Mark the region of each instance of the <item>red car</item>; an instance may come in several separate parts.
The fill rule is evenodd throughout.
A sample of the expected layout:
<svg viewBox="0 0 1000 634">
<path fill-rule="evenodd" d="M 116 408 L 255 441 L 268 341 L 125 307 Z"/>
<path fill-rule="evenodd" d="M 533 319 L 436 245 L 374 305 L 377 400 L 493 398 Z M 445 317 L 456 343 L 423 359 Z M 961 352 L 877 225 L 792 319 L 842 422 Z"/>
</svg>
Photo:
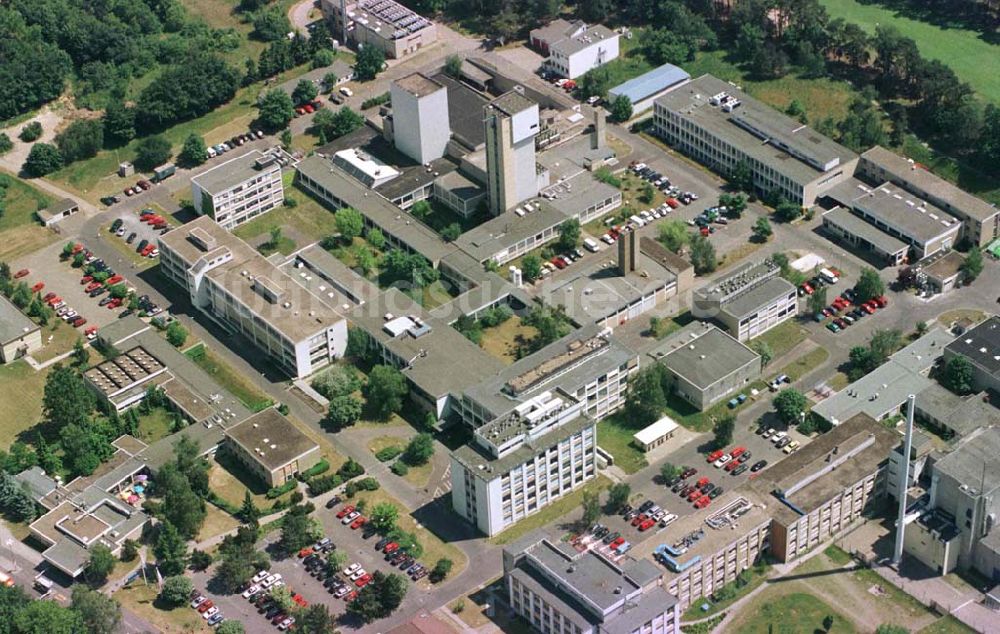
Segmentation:
<svg viewBox="0 0 1000 634">
<path fill-rule="evenodd" d="M 301 607 L 308 607 L 308 602 L 300 594 L 296 594 L 291 598 L 295 603 Z"/>
<path fill-rule="evenodd" d="M 371 576 L 366 573 L 366 574 L 358 578 L 355 582 L 356 587 L 362 588 L 368 584 L 371 580 Z"/>
<path fill-rule="evenodd" d="M 314 550 L 310 547 L 305 547 L 299 551 L 297 556 L 301 559 L 313 554 Z"/>
<path fill-rule="evenodd" d="M 302 106 L 302 108 L 305 112 L 306 113 L 312 113 L 316 110 L 315 109 L 311 104 L 306 104 Z"/>
<path fill-rule="evenodd" d="M 865 302 L 861 307 L 865 312 L 869 314 L 873 314 L 876 310 L 875 304 L 872 302 Z"/>
<path fill-rule="evenodd" d="M 109 310 L 117 308 L 121 306 L 122 304 L 122 300 L 117 298 L 110 300 L 110 302 L 106 305 Z"/>
<path fill-rule="evenodd" d="M 93 282 L 91 283 L 85 287 L 84 292 L 89 293 L 93 291 L 102 286 L 102 284 L 98 282 Z"/>
<path fill-rule="evenodd" d="M 699 498 L 702 494 L 699 488 L 696 487 L 690 491 L 687 497 L 688 501 L 693 501 Z"/>
<path fill-rule="evenodd" d="M 154 244 L 148 244 L 141 252 L 142 257 L 146 257 L 156 248 Z"/>
<path fill-rule="evenodd" d="M 56 296 L 56 293 L 52 292 L 49 292 L 41 299 L 46 302 Z"/>
<path fill-rule="evenodd" d="M 888 304 L 888 299 L 884 296 L 879 296 L 873 300 L 879 308 L 885 308 Z"/>
<path fill-rule="evenodd" d="M 356 530 L 365 524 L 368 520 L 363 516 L 359 516 L 351 523 L 350 527 L 352 530 Z"/>
<path fill-rule="evenodd" d="M 631 520 L 632 526 L 638 526 L 649 518 L 644 514 L 639 514 Z"/>
<path fill-rule="evenodd" d="M 44 282 L 38 282 L 31 287 L 31 291 L 32 293 L 36 293 L 43 289 L 45 285 Z"/>
<path fill-rule="evenodd" d="M 559 269 L 565 269 L 567 265 L 566 265 L 565 261 L 561 258 L 557 256 L 551 259 L 550 262 Z"/>
<path fill-rule="evenodd" d="M 736 460 L 732 460 L 723 467 L 727 472 L 731 472 L 742 463 Z"/>
<path fill-rule="evenodd" d="M 666 202 L 667 205 L 673 209 L 677 209 L 680 205 L 680 203 L 674 198 L 667 198 L 665 202 Z"/>
<path fill-rule="evenodd" d="M 384 547 L 383 552 L 386 554 L 391 554 L 398 550 L 399 544 L 395 542 L 390 542 Z"/>
<path fill-rule="evenodd" d="M 814 289 L 811 285 L 807 283 L 803 283 L 800 287 L 800 288 L 805 294 L 810 295 L 814 293 Z"/>
<path fill-rule="evenodd" d="M 112 286 L 120 282 L 124 279 L 120 274 L 115 274 L 105 282 L 108 286 Z"/>
<path fill-rule="evenodd" d="M 716 450 L 709 454 L 707 458 L 706 462 L 712 463 L 719 459 L 725 452 L 722 450 Z"/>
<path fill-rule="evenodd" d="M 638 528 L 640 532 L 644 532 L 657 523 L 652 519 L 648 519 L 640 524 Z"/>
<path fill-rule="evenodd" d="M 352 601 L 356 599 L 358 595 L 357 591 L 351 591 L 351 592 L 346 595 L 345 594 L 344 600 L 348 602 Z"/>
<path fill-rule="evenodd" d="M 83 285 L 89 283 L 93 281 L 93 277 L 89 275 L 87 275 L 82 278 L 81 279 L 80 284 Z"/>
<path fill-rule="evenodd" d="M 695 508 L 702 509 L 710 505 L 711 499 L 708 495 L 704 495 L 698 499 L 694 504 Z"/>
<path fill-rule="evenodd" d="M 214 606 L 213 601 L 209 599 L 196 608 L 199 613 L 204 613 L 209 609 Z"/>
<path fill-rule="evenodd" d="M 341 519 L 355 510 L 355 507 L 352 505 L 347 505 L 340 510 L 336 515 L 337 519 Z"/>
<path fill-rule="evenodd" d="M 730 456 L 735 459 L 742 455 L 747 449 L 743 446 L 737 446 L 730 452 Z"/>
<path fill-rule="evenodd" d="M 72 323 L 73 327 L 79 327 L 87 323 L 86 319 L 82 317 L 76 317 Z"/>
<path fill-rule="evenodd" d="M 708 484 L 710 480 L 707 476 L 700 479 L 699 479 L 695 485 L 697 488 L 701 488 Z"/>
<path fill-rule="evenodd" d="M 624 537 L 618 537 L 613 541 L 609 544 L 609 548 L 613 550 L 617 548 L 626 541 Z"/>
<path fill-rule="evenodd" d="M 47 300 L 46 299 L 46 303 L 50 306 L 53 306 L 58 303 L 62 301 L 60 297 L 56 295 L 54 295 L 54 296 Z"/>
<path fill-rule="evenodd" d="M 21 269 L 15 273 L 14 278 L 17 279 L 23 278 L 29 274 L 29 269 Z"/>
</svg>

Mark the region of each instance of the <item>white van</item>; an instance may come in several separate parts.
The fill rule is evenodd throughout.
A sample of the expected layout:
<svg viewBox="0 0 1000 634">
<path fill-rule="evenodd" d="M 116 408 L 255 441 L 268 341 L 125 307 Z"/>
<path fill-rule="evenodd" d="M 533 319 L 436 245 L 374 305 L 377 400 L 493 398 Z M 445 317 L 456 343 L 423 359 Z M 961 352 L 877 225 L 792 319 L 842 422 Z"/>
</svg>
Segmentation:
<svg viewBox="0 0 1000 634">
<path fill-rule="evenodd" d="M 647 222 L 637 215 L 631 215 L 630 220 L 638 227 L 643 227 Z"/>
<path fill-rule="evenodd" d="M 838 283 L 839 279 L 833 272 L 826 268 L 820 269 L 820 276 L 829 283 L 832 284 Z"/>
<path fill-rule="evenodd" d="M 583 244 L 585 248 L 592 252 L 597 252 L 600 248 L 598 243 L 593 239 L 588 237 L 583 240 Z"/>
<path fill-rule="evenodd" d="M 353 92 L 347 87 L 341 87 L 340 89 L 339 87 L 339 92 L 346 97 L 351 97 L 353 96 Z"/>
</svg>

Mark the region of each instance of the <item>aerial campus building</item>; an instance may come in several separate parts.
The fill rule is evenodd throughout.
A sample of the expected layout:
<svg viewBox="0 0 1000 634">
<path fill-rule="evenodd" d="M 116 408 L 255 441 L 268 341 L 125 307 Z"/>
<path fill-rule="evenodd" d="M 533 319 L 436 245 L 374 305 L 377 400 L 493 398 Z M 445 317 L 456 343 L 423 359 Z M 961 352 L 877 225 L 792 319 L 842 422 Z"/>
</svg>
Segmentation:
<svg viewBox="0 0 1000 634">
<path fill-rule="evenodd" d="M 578 488 L 596 476 L 596 421 L 583 413 L 583 403 L 562 390 L 546 390 L 518 405 L 507 414 L 477 428 L 469 444 L 454 451 L 451 456 L 452 508 L 489 537 L 496 534 Z"/>
<path fill-rule="evenodd" d="M 164 275 L 189 293 L 193 305 L 226 330 L 240 333 L 285 372 L 294 377 L 305 377 L 343 355 L 347 341 L 347 322 L 333 307 L 343 302 L 313 294 L 283 270 L 242 241 L 224 230 L 210 218 L 203 216 L 159 238 L 160 268 Z"/>
<path fill-rule="evenodd" d="M 692 305 L 692 314 L 702 319 L 714 319 L 724 326 L 731 335 L 742 342 L 759 336 L 795 316 L 798 310 L 796 290 L 792 284 L 780 276 L 780 267 L 768 258 L 762 261 L 745 263 L 724 276 L 695 290 Z"/>
<path fill-rule="evenodd" d="M 506 586 L 508 603 L 516 613 L 538 630 L 555 634 L 673 634 L 680 632 L 678 600 L 666 592 L 660 583 L 660 570 L 648 560 L 617 562 L 603 554 L 592 550 L 581 553 L 568 544 L 555 542 L 532 534 L 505 548 L 503 554 L 504 582 Z"/>
<path fill-rule="evenodd" d="M 225 430 L 225 447 L 227 451 L 269 487 L 278 487 L 319 462 L 321 457 L 319 445 L 274 408 L 266 409 Z"/>
<path fill-rule="evenodd" d="M 42 347 L 41 332 L 41 327 L 23 313 L 9 300 L 5 296 L 0 296 L 0 362 L 5 364 L 10 363 Z"/>
<path fill-rule="evenodd" d="M 1000 317 L 993 315 L 952 341 L 944 350 L 944 358 L 946 362 L 955 357 L 964 357 L 973 367 L 973 384 L 976 391 L 990 390 L 1000 393 Z"/>
<path fill-rule="evenodd" d="M 617 58 L 619 54 L 619 34 L 602 25 L 589 26 L 580 20 L 571 22 L 561 19 L 557 19 L 542 27 L 532 30 L 529 35 L 531 46 L 548 56 L 543 63 L 543 68 L 562 77 L 574 79 Z"/>
<path fill-rule="evenodd" d="M 709 75 L 703 75 L 667 92 L 654 101 L 654 129 L 656 134 L 681 151 L 722 174 L 730 174 L 741 161 L 750 167 L 755 191 L 761 196 L 775 194 L 806 207 L 812 206 L 819 196 L 838 183 L 852 176 L 858 161 L 856 154 L 805 125 L 747 95 L 739 87 Z"/>
<path fill-rule="evenodd" d="M 390 91 L 392 107 L 393 135 L 396 148 L 420 164 L 425 164 L 444 155 L 451 136 L 448 106 L 448 92 L 445 86 L 435 80 L 420 73 L 414 73 L 390 83 Z"/>
<path fill-rule="evenodd" d="M 284 199 L 281 166 L 276 157 L 254 150 L 241 156 L 232 158 L 196 176 L 191 179 L 192 204 L 199 213 L 211 217 L 221 226 L 230 231 L 244 223 L 282 205 Z"/>
<path fill-rule="evenodd" d="M 350 42 L 356 47 L 375 46 L 382 50 L 387 58 L 396 59 L 413 54 L 436 41 L 436 27 L 434 23 L 393 0 L 322 0 L 320 4 L 323 14 L 332 24 L 334 37 L 345 43 Z"/>
<path fill-rule="evenodd" d="M 537 195 L 539 190 L 535 154 L 535 137 L 539 131 L 539 111 L 538 104 L 514 89 L 491 101 L 485 108 L 484 121 L 486 132 L 487 184 L 487 199 L 492 215 L 499 215 L 528 199 Z"/>
</svg>

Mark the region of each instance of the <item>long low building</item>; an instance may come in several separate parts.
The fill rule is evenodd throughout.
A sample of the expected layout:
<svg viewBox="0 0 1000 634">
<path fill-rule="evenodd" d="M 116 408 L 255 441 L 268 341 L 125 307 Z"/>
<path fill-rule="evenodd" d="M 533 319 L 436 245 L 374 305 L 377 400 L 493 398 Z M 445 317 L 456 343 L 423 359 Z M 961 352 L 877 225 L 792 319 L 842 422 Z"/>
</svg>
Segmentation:
<svg viewBox="0 0 1000 634">
<path fill-rule="evenodd" d="M 989 317 L 949 344 L 944 351 L 944 358 L 946 362 L 956 357 L 964 357 L 973 368 L 973 384 L 975 389 L 1000 392 L 1000 317 L 994 315 Z"/>
<path fill-rule="evenodd" d="M 852 177 L 828 191 L 826 196 L 849 209 L 862 220 L 881 231 L 907 244 L 913 261 L 918 261 L 935 253 L 950 249 L 957 244 L 962 226 L 961 222 L 937 207 L 902 190 L 888 182 L 872 187 Z"/>
<path fill-rule="evenodd" d="M 670 64 L 665 64 L 652 70 L 642 74 L 608 90 L 608 98 L 609 102 L 620 96 L 628 97 L 633 106 L 633 115 L 638 115 L 650 109 L 657 98 L 673 89 L 683 85 L 690 80 L 690 75 L 681 68 Z"/>
<path fill-rule="evenodd" d="M 319 445 L 274 408 L 266 409 L 225 430 L 226 449 L 252 473 L 256 475 L 269 487 L 278 487 L 318 463 L 320 459 Z"/>
<path fill-rule="evenodd" d="M 36 350 L 40 349 L 42 345 L 41 334 L 41 327 L 24 314 L 9 300 L 0 294 L 0 362 L 5 364 L 10 363 Z"/>
<path fill-rule="evenodd" d="M 913 161 L 898 155 L 880 146 L 876 146 L 861 155 L 858 167 L 859 174 L 874 182 L 888 181 L 929 202 L 961 220 L 964 224 L 962 237 L 977 245 L 984 247 L 1000 236 L 1000 209 L 993 205 L 959 188 Z"/>
<path fill-rule="evenodd" d="M 221 226 L 231 231 L 238 226 L 282 205 L 284 197 L 281 165 L 274 156 L 266 155 L 257 149 L 240 156 L 232 158 L 192 178 L 191 182 L 192 204 L 199 213 L 210 216 Z"/>
<path fill-rule="evenodd" d="M 728 176 L 741 161 L 751 169 L 755 191 L 761 195 L 777 195 L 808 208 L 828 189 L 853 175 L 858 161 L 856 154 L 813 129 L 755 99 L 733 84 L 709 75 L 704 75 L 661 95 L 654 103 L 654 132 L 674 147 L 716 171 Z"/>
<path fill-rule="evenodd" d="M 822 221 L 824 229 L 833 236 L 845 242 L 853 248 L 871 253 L 876 261 L 885 266 L 897 266 L 906 260 L 909 249 L 909 245 L 896 237 L 884 232 L 868 222 L 857 216 L 844 207 L 838 206 L 822 214 Z"/>
<path fill-rule="evenodd" d="M 746 341 L 759 336 L 784 322 L 794 318 L 798 310 L 796 290 L 792 284 L 780 277 L 780 267 L 772 260 L 767 259 L 757 262 L 749 262 L 695 290 L 693 298 L 692 314 L 702 319 L 714 319 L 724 326 L 728 332 L 740 341 Z"/>
<path fill-rule="evenodd" d="M 325 300 L 313 294 L 268 259 L 262 256 L 241 240 L 228 233 L 211 219 L 204 216 L 159 237 L 161 273 L 189 293 L 193 305 L 227 330 L 238 332 L 245 337 L 279 367 L 293 377 L 306 377 L 344 354 L 347 342 L 347 321 Z"/>
</svg>

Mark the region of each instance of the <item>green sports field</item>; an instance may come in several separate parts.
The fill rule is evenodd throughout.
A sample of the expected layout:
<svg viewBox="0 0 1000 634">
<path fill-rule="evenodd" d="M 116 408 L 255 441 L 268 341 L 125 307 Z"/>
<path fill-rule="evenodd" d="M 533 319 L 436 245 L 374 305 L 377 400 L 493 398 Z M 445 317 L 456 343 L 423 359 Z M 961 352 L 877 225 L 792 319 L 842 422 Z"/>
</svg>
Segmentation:
<svg viewBox="0 0 1000 634">
<path fill-rule="evenodd" d="M 930 23 L 908 17 L 897 11 L 875 4 L 863 4 L 855 0 L 820 0 L 833 19 L 838 17 L 857 24 L 870 33 L 874 33 L 876 25 L 894 25 L 903 35 L 914 39 L 922 55 L 928 58 L 940 60 L 950 66 L 961 79 L 967 82 L 984 97 L 994 102 L 1000 102 L 1000 45 L 987 43 L 974 31 L 961 28 L 943 28 Z"/>
</svg>

